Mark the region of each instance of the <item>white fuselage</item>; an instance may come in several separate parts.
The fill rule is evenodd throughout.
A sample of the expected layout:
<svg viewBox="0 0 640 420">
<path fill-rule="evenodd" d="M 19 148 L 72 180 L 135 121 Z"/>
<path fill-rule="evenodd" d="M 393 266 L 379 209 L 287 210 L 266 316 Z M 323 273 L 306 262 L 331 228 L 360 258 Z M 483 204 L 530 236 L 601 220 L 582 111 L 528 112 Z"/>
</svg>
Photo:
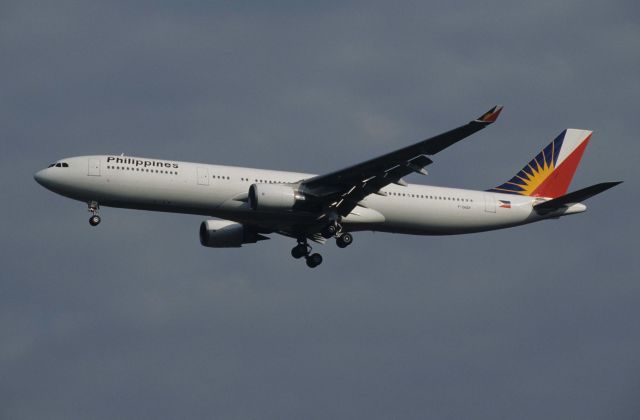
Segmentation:
<svg viewBox="0 0 640 420">
<path fill-rule="evenodd" d="M 298 219 L 303 224 L 307 215 L 290 212 L 264 212 L 253 210 L 247 202 L 247 193 L 252 183 L 266 184 L 295 183 L 314 176 L 310 174 L 183 162 L 122 156 L 103 156 L 74 157 L 61 160 L 67 167 L 50 167 L 37 173 L 35 179 L 48 189 L 70 198 L 86 202 L 94 201 L 104 206 L 205 215 L 249 224 L 276 226 L 280 223 L 289 225 Z M 469 233 L 510 227 L 583 211 L 587 208 L 581 204 L 574 204 L 565 209 L 542 215 L 533 210 L 533 206 L 540 198 L 508 194 L 410 184 L 406 186 L 391 184 L 380 191 L 386 195 L 372 194 L 365 198 L 341 223 L 349 231 L 367 230 L 424 235 L 439 235 Z"/>
</svg>

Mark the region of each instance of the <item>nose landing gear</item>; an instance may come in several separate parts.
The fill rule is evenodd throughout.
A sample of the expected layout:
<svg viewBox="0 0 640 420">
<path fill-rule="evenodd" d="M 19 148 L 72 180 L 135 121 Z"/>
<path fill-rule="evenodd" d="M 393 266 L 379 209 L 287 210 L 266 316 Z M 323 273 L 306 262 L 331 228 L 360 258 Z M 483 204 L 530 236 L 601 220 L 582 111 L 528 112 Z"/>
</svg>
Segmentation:
<svg viewBox="0 0 640 420">
<path fill-rule="evenodd" d="M 89 220 L 90 225 L 93 226 L 97 226 L 101 221 L 101 219 L 98 213 L 99 213 L 99 205 L 97 202 L 93 201 L 89 203 L 88 204 L 88 210 L 92 215 Z"/>
</svg>

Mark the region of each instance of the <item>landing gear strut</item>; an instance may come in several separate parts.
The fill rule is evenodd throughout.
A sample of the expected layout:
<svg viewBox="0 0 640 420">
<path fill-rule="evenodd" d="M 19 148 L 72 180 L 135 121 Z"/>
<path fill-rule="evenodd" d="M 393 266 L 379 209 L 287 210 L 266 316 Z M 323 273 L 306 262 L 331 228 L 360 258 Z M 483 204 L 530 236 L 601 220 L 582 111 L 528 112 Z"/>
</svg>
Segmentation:
<svg viewBox="0 0 640 420">
<path fill-rule="evenodd" d="M 88 205 L 88 209 L 89 211 L 92 215 L 89 220 L 90 225 L 93 226 L 97 226 L 101 221 L 101 219 L 98 213 L 99 213 L 99 205 L 96 201 L 91 201 Z"/>
<path fill-rule="evenodd" d="M 306 238 L 298 238 L 298 244 L 291 250 L 291 254 L 294 258 L 299 259 L 305 256 L 307 266 L 311 268 L 315 268 L 322 263 L 322 257 L 319 253 L 315 253 L 311 254 L 312 247 L 308 243 Z"/>
</svg>

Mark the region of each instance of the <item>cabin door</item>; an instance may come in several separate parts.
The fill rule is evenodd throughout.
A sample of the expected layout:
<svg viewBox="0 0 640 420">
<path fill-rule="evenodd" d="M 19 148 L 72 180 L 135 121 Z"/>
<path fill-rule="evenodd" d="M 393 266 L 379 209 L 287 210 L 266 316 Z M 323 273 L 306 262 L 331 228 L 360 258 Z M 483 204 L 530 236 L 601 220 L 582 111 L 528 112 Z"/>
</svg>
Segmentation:
<svg viewBox="0 0 640 420">
<path fill-rule="evenodd" d="M 209 180 L 208 169 L 205 167 L 198 167 L 197 170 L 197 181 L 198 185 L 209 185 Z"/>
<path fill-rule="evenodd" d="M 494 213 L 496 213 L 496 203 L 495 196 L 492 194 L 486 193 L 484 194 L 485 208 L 485 212 Z"/>
<path fill-rule="evenodd" d="M 100 170 L 100 159 L 96 158 L 89 158 L 88 165 L 88 175 L 91 176 L 99 176 L 101 175 Z"/>
</svg>

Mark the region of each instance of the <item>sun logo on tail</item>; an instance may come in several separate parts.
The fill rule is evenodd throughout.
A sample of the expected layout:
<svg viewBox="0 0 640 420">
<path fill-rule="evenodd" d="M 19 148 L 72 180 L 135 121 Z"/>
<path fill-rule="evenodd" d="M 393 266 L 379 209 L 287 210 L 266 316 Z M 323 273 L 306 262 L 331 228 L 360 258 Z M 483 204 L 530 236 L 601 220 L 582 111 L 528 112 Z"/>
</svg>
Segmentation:
<svg viewBox="0 0 640 420">
<path fill-rule="evenodd" d="M 563 142 L 563 135 L 559 136 L 546 147 L 520 171 L 512 179 L 497 187 L 491 191 L 531 196 L 536 195 L 536 191 L 550 176 L 554 172 L 557 158 Z"/>
<path fill-rule="evenodd" d="M 512 184 L 514 180 L 517 180 L 518 184 L 513 184 L 521 188 L 521 194 L 526 195 L 533 195 L 536 190 L 551 174 L 555 168 L 553 161 L 548 162 L 544 158 L 542 164 L 536 159 L 534 159 L 517 175 L 511 181 L 507 182 Z"/>
<path fill-rule="evenodd" d="M 588 142 L 591 136 L 591 130 L 566 129 L 549 144 L 533 159 L 513 177 L 508 181 L 499 186 L 489 190 L 495 192 L 540 197 L 558 197 L 566 192 Z"/>
</svg>

